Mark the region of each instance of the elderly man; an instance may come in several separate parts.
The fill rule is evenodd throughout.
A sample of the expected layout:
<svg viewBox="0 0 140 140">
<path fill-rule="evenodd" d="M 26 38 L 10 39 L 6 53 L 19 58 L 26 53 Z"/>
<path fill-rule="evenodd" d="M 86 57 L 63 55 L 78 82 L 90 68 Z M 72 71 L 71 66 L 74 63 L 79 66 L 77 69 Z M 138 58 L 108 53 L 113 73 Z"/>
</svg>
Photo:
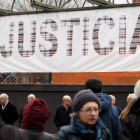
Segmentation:
<svg viewBox="0 0 140 140">
<path fill-rule="evenodd" d="M 70 123 L 70 119 L 72 114 L 71 115 L 72 111 L 71 104 L 72 101 L 70 96 L 66 95 L 62 98 L 62 102 L 63 104 L 58 106 L 56 109 L 54 119 L 53 119 L 55 124 L 59 131 L 60 127 L 67 125 L 71 124 Z"/>
<path fill-rule="evenodd" d="M 112 105 L 113 105 L 117 108 L 119 115 L 121 114 L 122 110 L 121 108 L 116 105 L 116 100 L 115 96 L 111 95 L 108 96 L 110 96 L 112 101 Z"/>
<path fill-rule="evenodd" d="M 9 102 L 8 98 L 9 98 L 7 94 L 3 93 L 0 95 L 0 114 L 2 118 L 3 121 L 7 124 L 11 124 L 12 125 L 16 122 L 18 118 L 18 114 L 17 110 L 15 106 Z"/>
<path fill-rule="evenodd" d="M 28 104 L 26 104 L 22 106 L 19 116 L 19 122 L 18 120 L 19 126 L 20 128 L 22 120 L 22 115 L 24 107 Z M 33 94 L 29 94 L 27 97 L 27 101 L 28 103 L 34 99 L 35 99 L 35 95 Z"/>
</svg>

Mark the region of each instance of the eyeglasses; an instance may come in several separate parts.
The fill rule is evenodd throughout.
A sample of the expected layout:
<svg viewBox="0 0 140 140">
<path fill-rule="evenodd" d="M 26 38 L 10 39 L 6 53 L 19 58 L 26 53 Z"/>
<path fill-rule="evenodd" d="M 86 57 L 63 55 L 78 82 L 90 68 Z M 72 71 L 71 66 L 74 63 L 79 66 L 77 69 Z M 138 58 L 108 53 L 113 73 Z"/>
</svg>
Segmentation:
<svg viewBox="0 0 140 140">
<path fill-rule="evenodd" d="M 100 111 L 100 109 L 94 109 L 88 108 L 90 109 L 81 109 L 79 110 L 87 113 L 92 113 L 93 110 L 95 113 L 101 112 Z"/>
<path fill-rule="evenodd" d="M 71 102 L 73 100 L 64 100 L 67 101 Z"/>
<path fill-rule="evenodd" d="M 35 99 L 33 98 L 27 98 L 30 99 Z"/>
</svg>

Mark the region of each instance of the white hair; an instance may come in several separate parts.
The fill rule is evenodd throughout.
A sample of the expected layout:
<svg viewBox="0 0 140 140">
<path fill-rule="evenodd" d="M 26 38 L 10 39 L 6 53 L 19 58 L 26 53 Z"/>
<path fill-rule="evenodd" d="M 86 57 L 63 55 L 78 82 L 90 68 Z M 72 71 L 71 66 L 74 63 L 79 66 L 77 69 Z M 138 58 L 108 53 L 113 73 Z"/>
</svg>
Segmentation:
<svg viewBox="0 0 140 140">
<path fill-rule="evenodd" d="M 35 95 L 33 94 L 29 94 L 27 97 L 28 100 L 29 96 L 33 96 L 34 100 L 35 99 Z"/>
<path fill-rule="evenodd" d="M 4 98 L 9 99 L 9 96 L 7 94 L 3 93 L 0 95 Z"/>
<path fill-rule="evenodd" d="M 129 95 L 132 100 L 137 98 L 135 94 L 133 93 L 132 93 L 128 95 L 129 98 Z"/>
<path fill-rule="evenodd" d="M 109 95 L 112 99 L 113 97 L 113 100 L 116 100 L 114 95 Z"/>
<path fill-rule="evenodd" d="M 140 80 L 138 80 L 135 85 L 134 89 L 134 93 L 138 99 L 140 96 Z"/>
</svg>

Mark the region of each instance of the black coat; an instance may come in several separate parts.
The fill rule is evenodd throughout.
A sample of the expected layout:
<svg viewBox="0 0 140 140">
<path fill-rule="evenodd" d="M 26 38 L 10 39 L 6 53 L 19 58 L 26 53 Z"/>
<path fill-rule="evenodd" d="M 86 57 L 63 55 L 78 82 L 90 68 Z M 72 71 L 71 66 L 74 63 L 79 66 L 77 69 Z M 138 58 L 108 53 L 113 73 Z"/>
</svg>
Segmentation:
<svg viewBox="0 0 140 140">
<path fill-rule="evenodd" d="M 122 122 L 122 133 L 121 140 L 140 140 L 140 97 L 133 105 L 130 110 L 129 114 L 128 115 Z"/>
<path fill-rule="evenodd" d="M 21 127 L 21 123 L 23 118 L 22 117 L 23 110 L 24 108 L 27 104 L 23 105 L 19 114 L 19 118 L 18 123 L 19 123 L 19 127 Z"/>
<path fill-rule="evenodd" d="M 0 114 L 3 121 L 7 124 L 14 124 L 15 122 L 16 120 L 17 122 L 18 117 L 18 113 L 16 107 L 12 104 L 9 102 L 8 103 L 4 109 L 3 111 L 2 108 L 1 103 L 0 106 Z"/>
<path fill-rule="evenodd" d="M 69 125 L 70 123 L 70 119 L 69 114 L 72 113 L 72 109 L 70 105 L 66 111 L 66 108 L 62 105 L 61 105 L 57 107 L 55 113 L 54 119 L 53 120 L 55 124 L 58 129 L 59 130 L 61 126 Z"/>
<path fill-rule="evenodd" d="M 19 131 L 16 127 L 9 125 L 4 124 L 1 119 L 0 117 L 0 140 L 27 140 L 26 136 Z"/>
</svg>

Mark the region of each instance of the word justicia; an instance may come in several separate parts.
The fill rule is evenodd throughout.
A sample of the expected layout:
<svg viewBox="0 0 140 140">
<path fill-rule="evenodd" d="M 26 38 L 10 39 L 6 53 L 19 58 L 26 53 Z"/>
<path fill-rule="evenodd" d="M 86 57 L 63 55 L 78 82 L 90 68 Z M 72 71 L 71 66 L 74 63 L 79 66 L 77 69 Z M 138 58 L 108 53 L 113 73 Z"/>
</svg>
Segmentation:
<svg viewBox="0 0 140 140">
<path fill-rule="evenodd" d="M 92 35 L 90 37 L 89 32 L 90 28 L 89 27 L 90 17 L 85 17 L 81 19 L 79 18 L 72 18 L 61 20 L 60 21 L 62 30 L 66 30 L 67 36 L 66 52 L 66 56 L 72 56 L 73 50 L 73 34 L 75 30 L 75 26 L 80 26 L 81 22 L 82 24 L 82 40 L 81 38 L 82 44 L 81 48 L 82 50 L 82 55 L 84 56 L 88 56 L 89 48 L 89 40 L 92 39 L 93 47 L 93 48 L 98 55 L 106 55 L 110 54 L 114 47 L 116 41 L 110 40 L 107 46 L 101 47 L 99 39 L 100 28 L 104 23 L 108 26 L 110 30 L 114 28 L 115 27 L 115 23 L 112 17 L 106 15 L 97 19 L 97 20 L 94 24 L 92 31 Z M 45 57 L 50 57 L 54 56 L 57 52 L 59 46 L 58 41 L 58 39 L 54 34 L 47 32 L 47 27 L 51 27 L 52 32 L 59 32 L 58 24 L 56 23 L 59 22 L 52 19 L 46 19 L 40 26 L 40 35 L 44 41 L 50 42 L 51 48 L 47 49 L 45 45 L 43 43 L 39 43 L 39 49 L 41 54 Z M 37 21 L 32 21 L 29 25 L 31 30 L 30 33 L 30 49 L 26 50 L 24 47 L 24 37 L 26 33 L 25 34 L 24 27 L 24 21 L 20 21 L 22 22 L 18 22 L 18 50 L 19 54 L 23 57 L 30 57 L 34 54 L 36 46 L 36 42 L 37 38 L 36 37 L 37 33 L 36 28 L 37 30 Z M 126 53 L 126 31 L 127 19 L 126 15 L 121 15 L 119 19 L 119 54 L 121 55 L 125 55 Z M 1 55 L 5 58 L 6 58 L 10 57 L 13 53 L 14 44 L 15 40 L 14 33 L 15 35 L 15 22 L 10 22 L 9 25 L 9 46 L 5 46 L 5 44 L 0 44 L 0 49 Z M 140 45 L 140 15 L 139 15 L 136 22 L 131 41 L 129 50 L 128 51 L 129 54 L 135 54 L 136 52 L 137 46 Z"/>
</svg>

